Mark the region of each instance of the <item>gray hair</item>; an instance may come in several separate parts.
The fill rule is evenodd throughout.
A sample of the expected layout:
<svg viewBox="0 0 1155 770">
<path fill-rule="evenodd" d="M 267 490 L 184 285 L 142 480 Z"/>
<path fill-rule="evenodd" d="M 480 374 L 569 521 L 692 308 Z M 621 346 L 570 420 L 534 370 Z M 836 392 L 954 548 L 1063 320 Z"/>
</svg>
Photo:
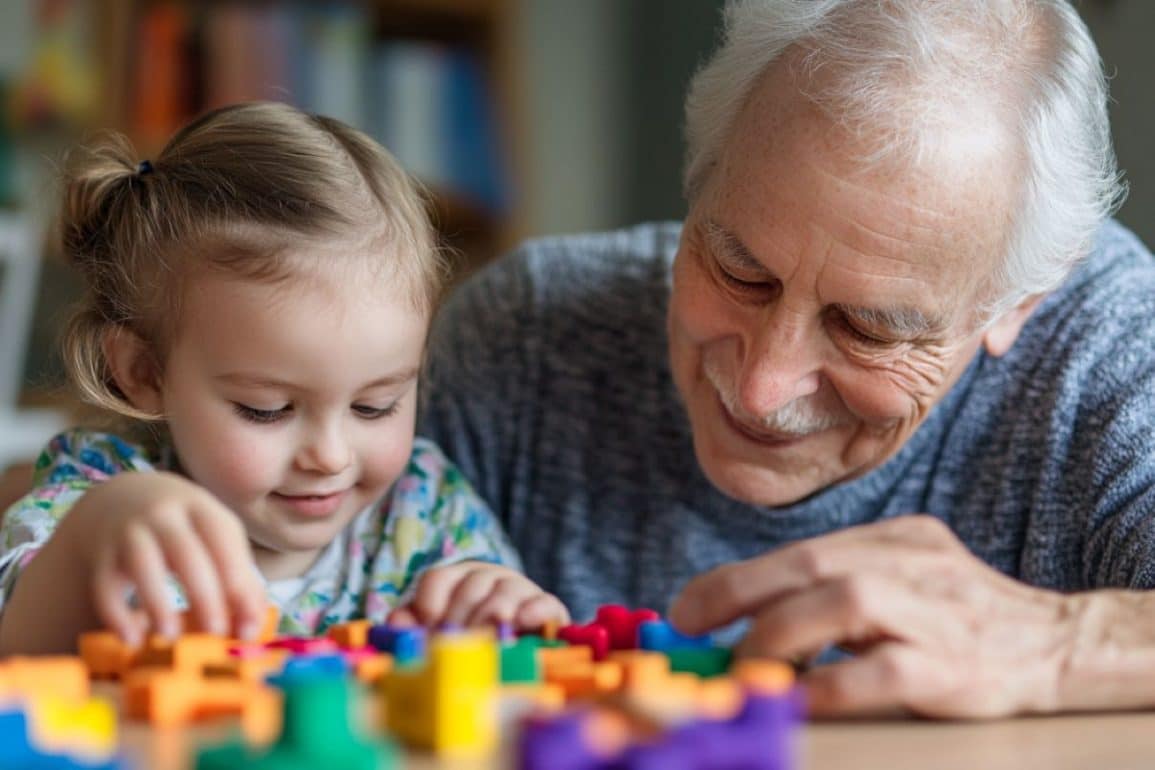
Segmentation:
<svg viewBox="0 0 1155 770">
<path fill-rule="evenodd" d="M 687 152 L 683 187 L 690 202 L 698 196 L 721 156 L 736 119 L 763 73 L 780 60 L 797 67 L 804 94 L 830 117 L 860 138 L 873 142 L 874 153 L 863 159 L 867 164 L 891 157 L 918 160 L 933 130 L 957 123 L 958 109 L 977 103 L 994 107 L 1021 144 L 1024 177 L 1020 205 L 1014 214 L 1005 260 L 990 281 L 994 296 L 984 310 L 992 319 L 1028 296 L 1055 289 L 1090 249 L 1094 233 L 1126 196 L 1111 144 L 1107 107 L 1107 86 L 1098 52 L 1082 20 L 1066 0 L 730 0 L 725 8 L 722 44 L 693 78 L 686 101 Z"/>
</svg>

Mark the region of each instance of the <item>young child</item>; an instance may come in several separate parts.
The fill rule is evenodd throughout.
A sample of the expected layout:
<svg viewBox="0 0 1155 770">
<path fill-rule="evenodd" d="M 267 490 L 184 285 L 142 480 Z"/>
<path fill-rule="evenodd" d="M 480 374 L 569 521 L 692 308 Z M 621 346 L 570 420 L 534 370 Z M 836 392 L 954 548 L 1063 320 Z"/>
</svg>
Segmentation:
<svg viewBox="0 0 1155 770">
<path fill-rule="evenodd" d="M 38 461 L 36 489 L 6 512 L 0 531 L 0 654 L 69 651 L 82 631 L 107 625 L 134 643 L 150 628 L 172 636 L 184 605 L 204 630 L 250 637 L 259 629 L 266 599 L 280 607 L 283 633 L 308 636 L 350 618 L 467 624 L 506 620 L 526 629 L 568 616 L 562 604 L 514 570 L 518 563 L 491 513 L 434 445 L 414 436 L 418 381 L 428 328 L 446 270 L 418 193 L 387 152 L 349 126 L 279 104 L 255 102 L 214 111 L 181 130 L 154 161 L 137 163 L 127 143 L 117 139 L 87 153 L 67 173 L 62 218 L 63 250 L 87 280 L 87 296 L 65 333 L 63 353 L 71 377 L 86 400 L 132 421 L 141 440 L 132 442 L 108 433 L 75 430 L 55 438 Z"/>
</svg>

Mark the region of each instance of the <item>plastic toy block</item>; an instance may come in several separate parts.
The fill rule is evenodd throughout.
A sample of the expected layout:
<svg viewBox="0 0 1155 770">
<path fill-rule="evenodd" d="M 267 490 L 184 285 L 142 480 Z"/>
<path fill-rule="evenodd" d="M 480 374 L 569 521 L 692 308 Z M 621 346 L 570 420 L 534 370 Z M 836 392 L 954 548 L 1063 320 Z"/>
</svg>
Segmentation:
<svg viewBox="0 0 1155 770">
<path fill-rule="evenodd" d="M 281 676 L 286 678 L 301 677 L 343 677 L 348 675 L 351 667 L 342 653 L 326 653 L 322 654 L 294 656 L 285 661 Z"/>
<path fill-rule="evenodd" d="M 113 704 L 98 697 L 77 701 L 46 695 L 34 697 L 27 702 L 27 711 L 31 718 L 30 738 L 44 751 L 65 753 L 98 761 L 110 759 L 114 754 L 117 744 L 117 729 L 116 712 Z"/>
<path fill-rule="evenodd" d="M 535 713 L 558 713 L 565 707 L 566 699 L 564 690 L 558 685 L 547 683 L 515 683 L 511 684 L 502 684 L 499 693 L 503 708 L 509 701 L 520 701 Z"/>
<path fill-rule="evenodd" d="M 316 638 L 294 637 L 283 637 L 265 643 L 266 649 L 281 649 L 286 650 L 292 655 L 316 655 L 335 652 L 339 650 L 338 645 L 332 639 L 321 637 Z"/>
<path fill-rule="evenodd" d="M 617 650 L 636 649 L 639 645 L 639 626 L 643 623 L 660 620 L 660 615 L 655 611 L 647 608 L 632 610 L 620 605 L 603 605 L 597 609 L 594 622 L 606 628 L 609 636 L 610 649 Z"/>
<path fill-rule="evenodd" d="M 558 640 L 558 632 L 561 625 L 555 620 L 550 620 L 543 624 L 542 628 L 540 630 L 540 636 L 547 641 L 554 641 Z"/>
<path fill-rule="evenodd" d="M 458 634 L 438 634 L 433 637 L 423 665 L 398 666 L 382 680 L 385 705 L 384 716 L 386 728 L 408 745 L 433 751 L 441 755 L 474 756 L 490 752 L 497 744 L 497 704 L 498 658 L 497 645 L 489 633 L 469 632 Z"/>
<path fill-rule="evenodd" d="M 591 698 L 606 695 L 620 690 L 622 683 L 622 667 L 619 663 L 604 661 L 605 662 L 580 663 L 554 669 L 547 681 L 560 687 L 568 699 Z"/>
<path fill-rule="evenodd" d="M 579 711 L 563 713 L 557 716 L 537 716 L 528 718 L 519 737 L 515 753 L 518 770 L 617 770 L 618 766 L 607 759 L 619 755 L 628 737 L 628 730 L 622 720 L 608 712 Z"/>
<path fill-rule="evenodd" d="M 42 694 L 46 694 L 73 701 L 85 700 L 91 695 L 87 668 L 80 657 L 62 656 L 28 657 L 19 656 L 10 658 L 0 664 L 0 690 L 17 696 L 32 697 Z"/>
<path fill-rule="evenodd" d="M 38 753 L 29 741 L 28 732 L 27 717 L 22 710 L 12 708 L 8 710 L 0 710 L 0 766 L 7 767 L 19 767 L 30 763 L 36 758 Z"/>
<path fill-rule="evenodd" d="M 344 770 L 388 770 L 395 765 L 394 752 L 390 744 L 369 742 L 354 733 L 350 723 L 351 685 L 346 679 L 333 677 L 311 677 L 285 683 L 283 695 L 283 716 L 280 734 L 275 743 L 266 750 L 255 750 L 236 742 L 201 751 L 197 756 L 196 770 L 311 770 L 328 767 Z"/>
<path fill-rule="evenodd" d="M 549 681 L 552 671 L 558 668 L 564 668 L 576 663 L 587 662 L 593 662 L 593 650 L 586 646 L 563 646 L 561 647 L 542 647 L 538 649 L 538 658 L 541 664 L 543 679 Z"/>
<path fill-rule="evenodd" d="M 703 719 L 722 720 L 732 719 L 739 713 L 745 697 L 743 689 L 734 679 L 727 677 L 717 677 L 710 679 L 703 680 L 699 683 L 697 698 L 697 715 Z"/>
<path fill-rule="evenodd" d="M 661 685 L 670 675 L 670 666 L 668 658 L 664 655 L 657 652 L 637 650 L 628 650 L 612 652 L 608 659 L 621 665 L 623 674 L 622 678 L 623 688 L 628 690 L 637 689 L 644 689 Z"/>
<path fill-rule="evenodd" d="M 136 654 L 136 650 L 127 644 L 114 632 L 106 630 L 83 632 L 78 639 L 78 652 L 88 669 L 90 677 L 96 679 L 119 679 L 128 671 Z"/>
<path fill-rule="evenodd" d="M 275 639 L 279 625 L 280 619 L 280 614 L 279 609 L 274 605 L 270 604 L 266 606 L 264 617 L 264 621 L 254 641 L 261 643 L 267 643 Z"/>
<path fill-rule="evenodd" d="M 282 670 L 289 655 L 287 651 L 258 648 L 260 653 L 254 654 L 231 655 L 227 659 L 213 663 L 206 664 L 203 670 L 203 675 L 210 678 L 217 677 L 233 678 L 256 682 L 263 681 L 269 676 L 277 674 Z"/>
<path fill-rule="evenodd" d="M 702 680 L 690 673 L 670 673 L 660 681 L 650 683 L 647 687 L 623 688 L 620 701 L 634 714 L 652 723 L 661 724 L 681 723 L 698 717 L 701 711 L 701 688 Z"/>
<path fill-rule="evenodd" d="M 558 631 L 558 638 L 574 646 L 586 646 L 590 648 L 595 661 L 600 661 L 605 659 L 609 651 L 609 632 L 605 627 L 595 623 L 583 625 L 569 625 L 562 628 Z"/>
<path fill-rule="evenodd" d="M 147 667 L 160 667 L 200 674 L 208 664 L 217 663 L 228 659 L 229 640 L 224 637 L 199 632 L 182 635 L 173 641 L 151 634 L 135 658 L 134 666 Z"/>
<path fill-rule="evenodd" d="M 47 753 L 38 748 L 30 738 L 28 719 L 23 710 L 14 709 L 0 712 L 0 766 L 6 770 L 119 770 L 122 766 L 120 759 L 116 756 L 98 759 L 91 756 L 72 757 L 66 754 Z"/>
<path fill-rule="evenodd" d="M 768 659 L 746 658 L 733 663 L 731 674 L 738 683 L 748 691 L 759 695 L 774 696 L 784 695 L 790 692 L 794 686 L 796 678 L 793 668 L 784 662 Z"/>
<path fill-rule="evenodd" d="M 518 636 L 517 641 L 527 644 L 531 644 L 539 648 L 548 648 L 563 647 L 570 646 L 565 642 L 556 638 L 548 639 L 539 635 L 529 634 Z"/>
<path fill-rule="evenodd" d="M 676 649 L 700 648 L 708 648 L 713 646 L 712 640 L 708 635 L 700 636 L 691 636 L 683 634 L 673 627 L 667 620 L 653 620 L 639 624 L 638 628 L 639 640 L 638 646 L 643 649 L 664 652 Z"/>
<path fill-rule="evenodd" d="M 343 649 L 363 648 L 369 644 L 368 638 L 372 622 L 368 620 L 362 619 L 334 625 L 328 630 L 327 636 Z"/>
<path fill-rule="evenodd" d="M 259 693 L 264 685 L 238 679 L 224 678 L 204 678 L 186 671 L 146 668 L 134 670 L 126 679 L 123 688 L 123 709 L 127 718 L 147 721 L 156 726 L 176 726 L 217 716 L 238 715 L 244 720 L 247 709 L 265 707 L 254 693 Z"/>
<path fill-rule="evenodd" d="M 538 717 L 527 719 L 516 752 L 518 770 L 704 770 L 789 770 L 795 766 L 793 741 L 799 713 L 791 696 L 751 696 L 746 697 L 735 717 L 722 720 L 694 720 L 666 732 L 626 745 L 630 735 L 619 727 L 606 737 L 604 730 L 596 730 L 593 715 L 570 712 L 557 717 Z"/>
<path fill-rule="evenodd" d="M 394 658 L 396 663 L 400 664 L 422 658 L 425 654 L 426 640 L 426 633 L 424 629 L 419 627 L 405 627 L 386 625 L 377 625 L 370 628 L 369 635 L 369 644 L 377 650 L 391 654 Z"/>
<path fill-rule="evenodd" d="M 688 672 L 703 677 L 719 676 L 727 672 L 733 656 L 731 649 L 720 647 L 701 648 L 673 649 L 666 652 L 670 662 L 671 670 L 677 672 Z"/>
<path fill-rule="evenodd" d="M 501 645 L 499 649 L 500 659 L 500 682 L 505 683 L 534 683 L 542 681 L 542 668 L 538 655 L 538 645 L 535 640 L 518 640 L 512 643 Z"/>
<path fill-rule="evenodd" d="M 265 643 L 273 640 L 276 636 L 280 618 L 279 608 L 271 604 L 266 604 L 260 628 L 255 638 L 250 643 Z M 181 635 L 196 633 L 208 633 L 200 625 L 195 615 L 188 611 L 180 613 Z"/>
<path fill-rule="evenodd" d="M 393 668 L 394 660 L 392 655 L 380 652 L 370 646 L 347 650 L 343 653 L 346 661 L 358 680 L 364 684 L 371 685 L 376 683 Z"/>
<path fill-rule="evenodd" d="M 499 644 L 510 644 L 515 642 L 518 638 L 514 628 L 513 624 L 507 621 L 501 621 L 494 626 L 495 634 Z"/>
</svg>

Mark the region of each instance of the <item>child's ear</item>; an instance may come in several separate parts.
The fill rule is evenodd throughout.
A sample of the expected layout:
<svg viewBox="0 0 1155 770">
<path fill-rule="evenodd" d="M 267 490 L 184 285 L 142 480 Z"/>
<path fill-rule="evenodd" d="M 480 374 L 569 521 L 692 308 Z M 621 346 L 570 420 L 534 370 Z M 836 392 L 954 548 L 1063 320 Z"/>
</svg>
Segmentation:
<svg viewBox="0 0 1155 770">
<path fill-rule="evenodd" d="M 155 414 L 163 413 L 163 401 L 160 389 L 160 379 L 155 357 L 147 344 L 139 335 L 123 326 L 116 326 L 106 333 L 103 340 L 104 353 L 114 382 L 131 405 L 140 411 Z"/>
<path fill-rule="evenodd" d="M 983 335 L 983 344 L 989 354 L 994 357 L 1001 357 L 1010 349 L 1030 315 L 1046 294 L 1031 295 L 1005 313 L 986 330 Z"/>
</svg>

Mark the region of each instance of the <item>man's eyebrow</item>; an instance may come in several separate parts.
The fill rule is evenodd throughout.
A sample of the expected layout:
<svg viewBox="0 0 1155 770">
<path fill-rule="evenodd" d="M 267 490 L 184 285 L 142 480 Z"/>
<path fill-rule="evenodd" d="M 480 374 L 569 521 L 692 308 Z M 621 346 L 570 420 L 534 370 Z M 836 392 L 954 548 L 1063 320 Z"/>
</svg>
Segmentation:
<svg viewBox="0 0 1155 770">
<path fill-rule="evenodd" d="M 704 227 L 706 238 L 711 249 L 714 253 L 726 258 L 729 262 L 753 269 L 766 270 L 761 264 L 736 236 L 712 220 L 705 222 Z"/>
<path fill-rule="evenodd" d="M 904 337 L 917 337 L 944 331 L 948 325 L 944 318 L 928 316 L 919 308 L 904 306 L 885 308 L 865 308 L 836 303 L 833 307 L 846 316 L 870 328 L 886 329 Z"/>
<path fill-rule="evenodd" d="M 253 372 L 236 371 L 215 375 L 216 380 L 233 385 L 288 390 L 297 390 L 299 386 L 291 382 Z M 378 387 L 390 387 L 410 381 L 417 377 L 420 371 L 419 367 L 411 367 L 374 380 L 361 386 L 358 390 L 363 390 Z"/>
</svg>

